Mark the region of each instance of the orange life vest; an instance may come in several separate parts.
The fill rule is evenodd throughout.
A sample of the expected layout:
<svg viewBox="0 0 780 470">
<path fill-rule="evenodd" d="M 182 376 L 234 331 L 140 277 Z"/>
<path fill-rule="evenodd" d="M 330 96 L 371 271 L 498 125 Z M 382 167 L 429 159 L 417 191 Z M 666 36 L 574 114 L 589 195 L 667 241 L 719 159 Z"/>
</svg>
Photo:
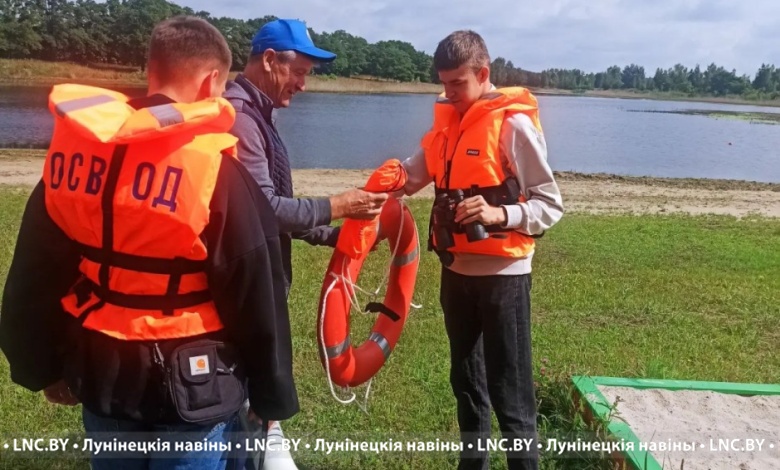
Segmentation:
<svg viewBox="0 0 780 470">
<path fill-rule="evenodd" d="M 226 100 L 214 98 L 188 104 L 172 103 L 137 110 L 127 104 L 129 98 L 123 94 L 100 88 L 69 84 L 54 86 L 49 101 L 49 109 L 55 117 L 54 135 L 47 154 L 43 175 L 47 211 L 55 223 L 82 247 L 81 279 L 61 301 L 65 311 L 81 320 L 85 327 L 122 340 L 156 340 L 188 337 L 223 329 L 211 298 L 204 269 L 207 251 L 199 236 L 209 221 L 209 205 L 224 151 L 235 155 L 236 138 L 227 133 L 235 120 L 235 112 Z"/>
<path fill-rule="evenodd" d="M 485 193 L 504 193 L 503 185 L 508 178 L 500 157 L 499 139 L 503 122 L 514 114 L 522 113 L 528 116 L 538 130 L 543 130 L 539 119 L 537 100 L 526 88 L 512 87 L 494 90 L 484 95 L 469 108 L 462 118 L 452 104 L 442 94 L 434 105 L 434 121 L 432 129 L 423 137 L 422 142 L 428 172 L 433 178 L 437 193 L 445 191 L 463 190 L 466 196 Z M 534 250 L 534 238 L 512 230 L 500 231 L 493 227 L 491 236 L 483 240 L 469 242 L 465 233 L 453 233 L 454 246 L 447 250 L 453 252 L 472 253 L 517 258 L 523 258 Z M 514 202 L 524 202 L 524 197 L 520 194 Z"/>
</svg>

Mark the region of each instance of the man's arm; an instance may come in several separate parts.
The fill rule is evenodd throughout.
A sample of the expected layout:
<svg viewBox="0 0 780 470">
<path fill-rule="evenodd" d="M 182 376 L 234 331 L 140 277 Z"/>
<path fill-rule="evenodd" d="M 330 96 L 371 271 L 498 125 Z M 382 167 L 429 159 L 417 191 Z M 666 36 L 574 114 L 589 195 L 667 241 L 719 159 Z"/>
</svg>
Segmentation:
<svg viewBox="0 0 780 470">
<path fill-rule="evenodd" d="M 284 273 L 276 220 L 270 205 L 247 170 L 235 159 L 224 156 L 212 199 L 209 223 L 203 234 L 208 250 L 207 272 L 210 288 L 217 310 L 229 336 L 239 349 L 247 371 L 250 406 L 255 414 L 265 420 L 284 420 L 294 415 L 299 409 L 297 394 L 292 373 L 292 344 L 289 317 L 286 300 Z"/>
<path fill-rule="evenodd" d="M 280 230 L 283 233 L 307 230 L 322 225 L 328 225 L 331 221 L 331 205 L 329 199 L 303 198 L 289 198 L 278 196 L 270 174 L 268 157 L 266 153 L 266 143 L 255 122 L 251 117 L 243 113 L 237 113 L 235 123 L 230 132 L 240 139 L 237 145 L 239 159 L 244 165 L 267 198 L 276 215 Z"/>
<path fill-rule="evenodd" d="M 502 206 L 506 211 L 507 220 L 504 226 L 528 235 L 538 235 L 551 227 L 561 219 L 564 211 L 561 194 L 547 161 L 547 149 L 543 134 L 539 132 L 528 117 L 522 114 L 516 114 L 504 122 L 500 139 L 501 152 L 506 158 L 510 170 L 517 178 L 526 201 L 511 205 Z"/>
<path fill-rule="evenodd" d="M 335 247 L 340 233 L 340 227 L 326 226 L 320 226 L 306 231 L 298 232 L 294 232 L 291 234 L 292 238 L 304 241 L 309 244 L 315 246 L 322 246 Z"/>
<path fill-rule="evenodd" d="M 32 391 L 39 391 L 61 380 L 63 363 L 60 346 L 65 334 L 67 322 L 73 319 L 62 309 L 60 300 L 78 279 L 80 255 L 78 246 L 55 224 L 48 214 L 45 204 L 43 182 L 39 182 L 32 192 L 25 209 L 13 258 L 4 289 L 0 322 L 0 346 L 10 365 L 12 381 Z"/>
<path fill-rule="evenodd" d="M 276 215 L 280 231 L 286 233 L 305 231 L 316 227 L 329 225 L 331 221 L 345 217 L 364 218 L 371 218 L 378 214 L 387 195 L 370 193 L 355 188 L 329 198 L 290 198 L 279 196 L 276 191 L 270 173 L 265 141 L 253 119 L 244 113 L 238 113 L 231 133 L 240 139 L 237 145 L 239 159 L 244 165 L 262 190 Z"/>
</svg>

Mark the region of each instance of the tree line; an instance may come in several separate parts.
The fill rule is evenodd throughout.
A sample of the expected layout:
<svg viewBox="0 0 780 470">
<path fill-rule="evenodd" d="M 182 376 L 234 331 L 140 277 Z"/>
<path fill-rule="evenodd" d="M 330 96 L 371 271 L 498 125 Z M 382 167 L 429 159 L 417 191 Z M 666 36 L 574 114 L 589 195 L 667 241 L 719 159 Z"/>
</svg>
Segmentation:
<svg viewBox="0 0 780 470">
<path fill-rule="evenodd" d="M 515 68 L 512 63 L 498 57 L 491 65 L 491 74 L 494 82 L 500 85 L 523 85 L 531 87 L 564 89 L 578 91 L 599 90 L 628 90 L 670 92 L 687 95 L 710 95 L 717 96 L 740 95 L 747 98 L 757 98 L 774 99 L 780 97 L 780 69 L 770 64 L 762 64 L 753 79 L 746 75 L 738 75 L 734 69 L 730 71 L 713 63 L 703 69 L 698 65 L 690 69 L 679 63 L 668 69 L 658 68 L 652 76 L 646 74 L 644 67 L 634 64 L 628 65 L 622 68 L 616 65 L 610 67 L 604 72 L 586 73 L 578 69 L 550 69 L 537 73 Z"/>
<path fill-rule="evenodd" d="M 149 35 L 154 25 L 167 18 L 182 14 L 198 16 L 207 20 L 224 34 L 232 53 L 234 70 L 240 70 L 244 67 L 253 37 L 259 28 L 277 17 L 267 16 L 246 20 L 223 17 L 213 17 L 207 11 L 196 11 L 165 0 L 108 0 L 102 3 L 91 0 L 0 0 L 0 57 L 14 59 L 36 59 L 48 61 L 63 61 L 87 64 L 110 64 L 123 66 L 144 67 Z M 315 44 L 338 53 L 338 59 L 332 63 L 323 65 L 317 72 L 342 76 L 353 76 L 363 74 L 402 81 L 431 81 L 432 58 L 409 43 L 401 41 L 381 41 L 370 45 L 365 39 L 341 31 L 317 33 L 310 29 L 310 33 Z"/>
<path fill-rule="evenodd" d="M 165 18 L 181 14 L 199 16 L 210 22 L 223 33 L 232 51 L 234 70 L 240 70 L 245 65 L 252 38 L 262 25 L 277 18 L 268 16 L 246 20 L 213 16 L 205 11 L 196 11 L 165 0 L 107 0 L 103 3 L 92 0 L 0 0 L 0 57 L 74 62 L 84 64 L 106 64 L 143 68 L 149 36 L 154 25 Z M 691 69 L 680 64 L 668 69 L 657 69 L 651 77 L 640 65 L 613 66 L 602 72 L 588 73 L 578 69 L 550 69 L 539 72 L 527 71 L 498 56 L 491 64 L 492 81 L 499 86 L 518 85 L 539 88 L 552 88 L 578 91 L 623 89 L 628 90 L 672 92 L 689 95 L 740 95 L 750 98 L 780 98 L 780 70 L 773 65 L 762 64 L 753 79 L 712 63 L 702 70 L 699 65 Z M 432 66 L 432 57 L 406 41 L 394 40 L 370 43 L 365 39 L 342 30 L 319 33 L 309 29 L 315 45 L 337 53 L 337 59 L 318 68 L 317 73 L 346 77 L 365 75 L 401 81 L 435 82 L 437 78 Z"/>
</svg>

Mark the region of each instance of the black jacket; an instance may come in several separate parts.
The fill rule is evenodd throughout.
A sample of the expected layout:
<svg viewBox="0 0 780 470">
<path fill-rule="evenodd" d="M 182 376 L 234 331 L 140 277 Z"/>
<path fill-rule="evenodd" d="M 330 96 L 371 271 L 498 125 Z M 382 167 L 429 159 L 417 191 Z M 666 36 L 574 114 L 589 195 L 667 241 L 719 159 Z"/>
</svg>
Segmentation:
<svg viewBox="0 0 780 470">
<path fill-rule="evenodd" d="M 44 201 L 44 183 L 40 182 L 33 191 L 26 206 L 13 259 L 4 290 L 0 320 L 0 347 L 9 361 L 12 381 L 36 392 L 63 378 L 67 355 L 78 349 L 83 377 L 78 396 L 89 410 L 100 415 L 146 421 L 160 421 L 159 409 L 165 402 L 154 366 L 149 342 L 119 340 L 81 327 L 61 307 L 60 300 L 78 279 L 79 247 L 49 218 Z M 229 156 L 223 156 L 210 206 L 210 219 L 201 237 L 208 250 L 207 269 L 209 288 L 225 330 L 208 335 L 232 342 L 239 350 L 247 375 L 247 391 L 252 409 L 261 418 L 273 420 L 288 419 L 298 411 L 297 394 L 292 375 L 292 344 L 284 281 L 285 276 L 277 224 L 273 210 L 257 184 L 240 162 Z M 137 109 L 171 101 L 161 95 L 130 101 Z M 160 341 L 165 355 L 183 340 Z M 178 421 L 173 411 L 163 421 Z"/>
</svg>

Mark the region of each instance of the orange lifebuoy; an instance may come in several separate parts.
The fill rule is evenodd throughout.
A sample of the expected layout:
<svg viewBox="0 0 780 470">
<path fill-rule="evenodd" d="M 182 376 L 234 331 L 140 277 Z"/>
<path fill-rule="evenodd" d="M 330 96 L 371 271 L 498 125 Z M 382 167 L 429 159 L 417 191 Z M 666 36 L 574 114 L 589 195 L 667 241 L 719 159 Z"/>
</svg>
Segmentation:
<svg viewBox="0 0 780 470">
<path fill-rule="evenodd" d="M 341 386 L 357 386 L 371 379 L 382 367 L 397 343 L 409 314 L 419 263 L 419 246 L 416 226 L 410 210 L 398 200 L 390 198 L 385 204 L 378 219 L 368 224 L 347 220 L 342 228 L 339 241 L 354 239 L 364 248 L 354 252 L 338 249 L 334 250 L 323 284 L 318 310 L 323 313 L 318 322 L 318 339 L 322 358 L 333 382 Z M 380 230 L 387 237 L 393 257 L 390 268 L 387 288 L 383 303 L 368 304 L 369 309 L 380 313 L 367 340 L 357 347 L 353 346 L 350 335 L 349 316 L 356 283 L 363 264 Z"/>
</svg>

